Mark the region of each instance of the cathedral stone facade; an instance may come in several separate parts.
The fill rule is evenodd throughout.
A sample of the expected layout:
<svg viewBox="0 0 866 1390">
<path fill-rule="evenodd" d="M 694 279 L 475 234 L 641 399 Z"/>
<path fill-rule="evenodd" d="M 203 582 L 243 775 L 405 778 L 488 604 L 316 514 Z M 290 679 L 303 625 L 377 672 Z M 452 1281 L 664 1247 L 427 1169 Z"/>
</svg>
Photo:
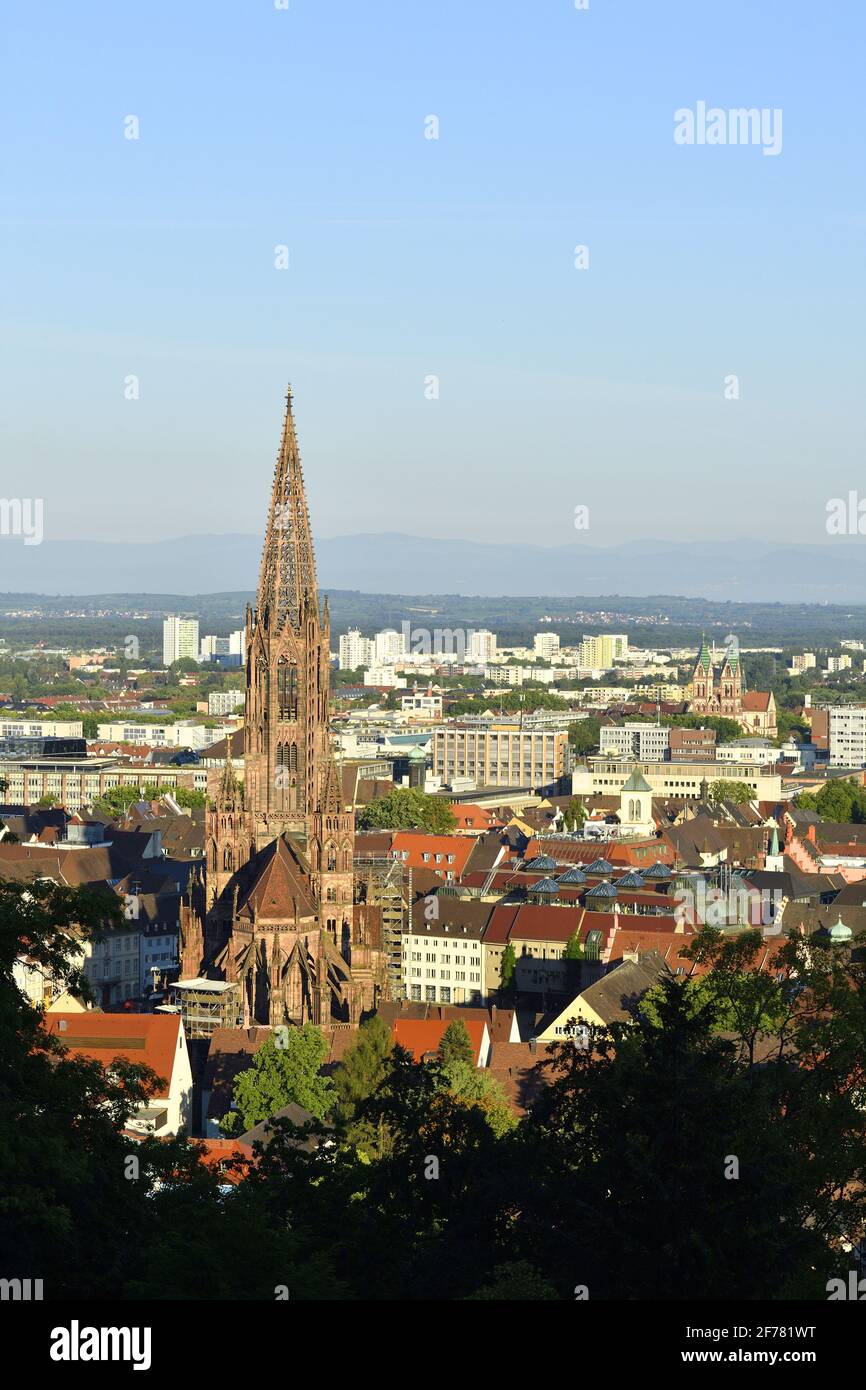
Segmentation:
<svg viewBox="0 0 866 1390">
<path fill-rule="evenodd" d="M 691 699 L 689 705 L 690 712 L 740 720 L 742 712 L 743 686 L 742 670 L 737 646 L 734 642 L 727 648 L 720 668 L 715 671 L 708 643 L 703 639 L 691 682 Z"/>
<path fill-rule="evenodd" d="M 355 824 L 353 807 L 345 802 L 340 774 L 331 750 L 328 725 L 330 655 L 328 605 L 320 612 L 311 531 L 289 390 L 281 443 L 273 481 L 255 608 L 248 608 L 243 787 L 236 780 L 229 755 L 211 790 L 206 817 L 206 880 L 203 911 L 198 917 L 192 907 L 184 913 L 182 972 L 185 977 L 207 970 L 239 985 L 244 1024 L 357 1022 L 363 1012 L 375 1006 L 385 980 L 383 956 L 368 939 L 364 908 L 356 902 L 353 866 Z"/>
</svg>

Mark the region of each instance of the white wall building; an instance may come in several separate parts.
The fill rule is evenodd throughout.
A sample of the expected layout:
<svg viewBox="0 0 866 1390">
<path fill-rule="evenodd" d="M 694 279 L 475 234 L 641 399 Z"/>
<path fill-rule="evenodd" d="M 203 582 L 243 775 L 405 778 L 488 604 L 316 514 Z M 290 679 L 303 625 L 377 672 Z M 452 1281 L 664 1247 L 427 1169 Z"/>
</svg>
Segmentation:
<svg viewBox="0 0 866 1390">
<path fill-rule="evenodd" d="M 442 717 L 442 696 L 430 693 L 414 693 L 401 696 L 401 710 L 410 716 L 434 719 Z"/>
<path fill-rule="evenodd" d="M 374 653 L 373 660 L 376 666 L 392 665 L 406 655 L 407 646 L 405 633 L 392 629 L 386 629 L 377 633 L 373 640 Z"/>
<path fill-rule="evenodd" d="M 548 661 L 553 661 L 560 654 L 560 638 L 558 634 L 551 632 L 544 632 L 534 634 L 533 645 L 533 653 L 535 657 Z"/>
<path fill-rule="evenodd" d="M 83 737 L 83 722 L 79 720 L 34 720 L 25 718 L 13 720 L 6 719 L 0 722 L 0 737 L 64 737 L 79 738 Z"/>
<path fill-rule="evenodd" d="M 99 741 L 124 742 L 158 748 L 181 747 L 199 750 L 218 740 L 221 731 L 208 728 L 202 724 L 179 722 L 171 724 L 135 723 L 131 721 L 99 723 L 98 728 Z"/>
<path fill-rule="evenodd" d="M 340 670 L 356 670 L 363 666 L 368 667 L 374 662 L 375 654 L 375 646 L 371 639 L 363 637 L 359 629 L 350 629 L 347 633 L 341 636 L 339 640 L 339 657 L 338 662 Z"/>
<path fill-rule="evenodd" d="M 632 757 L 642 761 L 662 761 L 666 756 L 669 748 L 670 730 L 666 726 L 640 723 L 626 723 L 621 726 L 602 727 L 600 731 L 600 749 L 602 753 L 609 751 L 623 757 Z"/>
<path fill-rule="evenodd" d="M 163 625 L 163 663 L 167 666 L 182 658 L 189 658 L 198 663 L 200 650 L 199 637 L 199 618 L 185 618 L 178 615 L 166 615 Z"/>
<path fill-rule="evenodd" d="M 410 1000 L 450 1004 L 474 1004 L 483 1002 L 483 990 L 480 928 L 426 921 L 413 924 L 404 931 L 402 938 L 403 995 Z"/>
<path fill-rule="evenodd" d="M 831 766 L 859 768 L 866 765 L 866 706 L 832 706 L 828 708 L 829 738 L 829 760 Z"/>
<path fill-rule="evenodd" d="M 243 708 L 245 701 L 245 693 L 241 690 L 227 690 L 223 691 L 213 691 L 208 693 L 208 715 L 223 716 Z"/>
</svg>

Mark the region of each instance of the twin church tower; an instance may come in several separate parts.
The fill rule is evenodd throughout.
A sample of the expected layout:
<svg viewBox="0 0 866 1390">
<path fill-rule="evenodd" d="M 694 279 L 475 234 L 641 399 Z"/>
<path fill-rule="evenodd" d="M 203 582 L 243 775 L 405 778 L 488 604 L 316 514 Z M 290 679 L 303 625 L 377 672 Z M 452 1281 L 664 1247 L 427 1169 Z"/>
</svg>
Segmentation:
<svg viewBox="0 0 866 1390">
<path fill-rule="evenodd" d="M 243 787 L 234 778 L 228 740 L 225 765 L 208 801 L 205 828 L 206 881 L 198 912 L 186 911 L 182 974 L 216 973 L 239 985 L 243 1023 L 356 1022 L 364 1010 L 374 1006 L 380 987 L 379 952 L 368 942 L 364 908 L 354 902 L 354 810 L 344 799 L 341 777 L 331 751 L 328 723 L 330 655 L 328 601 L 320 613 L 311 530 L 289 389 L 269 508 L 255 607 L 246 615 L 246 677 Z"/>
</svg>

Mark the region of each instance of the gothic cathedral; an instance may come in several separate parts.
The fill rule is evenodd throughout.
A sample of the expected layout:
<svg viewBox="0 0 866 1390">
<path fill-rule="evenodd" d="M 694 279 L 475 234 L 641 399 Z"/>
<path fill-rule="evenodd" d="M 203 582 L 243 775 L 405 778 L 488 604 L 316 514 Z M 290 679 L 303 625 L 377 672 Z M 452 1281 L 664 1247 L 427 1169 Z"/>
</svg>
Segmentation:
<svg viewBox="0 0 866 1390">
<path fill-rule="evenodd" d="M 281 443 L 274 475 L 255 608 L 247 610 L 243 787 L 234 776 L 228 739 L 226 762 L 210 796 L 206 816 L 206 901 L 203 930 L 186 921 L 183 975 L 209 968 L 239 986 L 243 1024 L 358 1022 L 362 1012 L 375 1006 L 381 984 L 380 955 L 366 940 L 363 913 L 355 903 L 353 807 L 345 804 L 340 775 L 331 751 L 328 724 L 330 654 L 328 606 L 320 613 L 311 531 L 289 389 Z"/>
</svg>

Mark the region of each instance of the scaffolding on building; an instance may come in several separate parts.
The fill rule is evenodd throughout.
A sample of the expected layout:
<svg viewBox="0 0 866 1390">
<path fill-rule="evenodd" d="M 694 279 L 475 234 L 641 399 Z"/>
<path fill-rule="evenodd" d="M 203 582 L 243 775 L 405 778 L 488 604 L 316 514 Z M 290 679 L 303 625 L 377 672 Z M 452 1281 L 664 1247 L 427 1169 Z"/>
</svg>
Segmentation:
<svg viewBox="0 0 866 1390">
<path fill-rule="evenodd" d="M 412 871 L 408 870 L 404 885 L 404 867 L 400 861 L 383 856 L 372 856 L 356 860 L 355 867 L 356 882 L 361 892 L 362 902 L 379 907 L 381 924 L 381 947 L 385 957 L 390 999 L 400 999 L 404 993 L 403 976 L 403 934 L 412 897 Z"/>
<path fill-rule="evenodd" d="M 239 1021 L 240 1003 L 239 986 L 234 983 L 203 978 L 177 981 L 169 986 L 171 1001 L 167 1011 L 180 1013 L 187 1039 L 209 1039 L 216 1029 L 235 1027 Z"/>
</svg>

